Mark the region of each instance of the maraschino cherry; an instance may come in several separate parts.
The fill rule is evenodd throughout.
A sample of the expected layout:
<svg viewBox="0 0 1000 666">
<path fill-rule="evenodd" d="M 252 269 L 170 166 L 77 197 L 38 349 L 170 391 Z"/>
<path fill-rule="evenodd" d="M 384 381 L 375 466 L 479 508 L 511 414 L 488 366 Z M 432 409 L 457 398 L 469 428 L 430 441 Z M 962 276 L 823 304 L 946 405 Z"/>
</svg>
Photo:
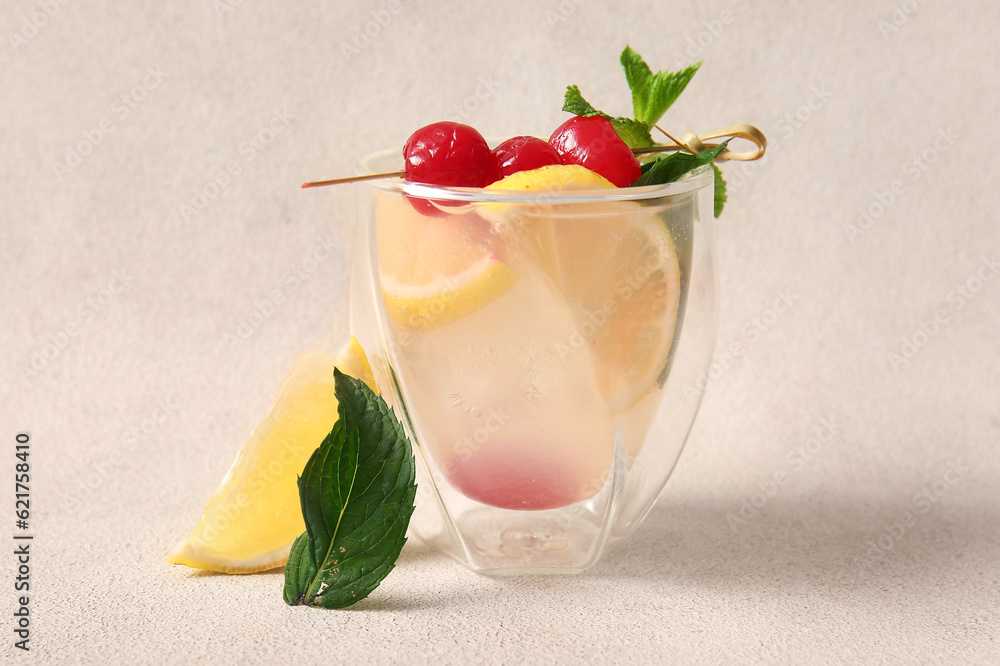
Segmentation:
<svg viewBox="0 0 1000 666">
<path fill-rule="evenodd" d="M 441 186 L 466 187 L 484 187 L 498 179 L 499 175 L 495 161 L 487 143 L 480 133 L 470 126 L 449 121 L 442 121 L 422 127 L 412 134 L 404 146 L 405 176 L 408 181 Z"/>
<path fill-rule="evenodd" d="M 561 157 L 563 164 L 578 164 L 603 176 L 618 187 L 626 187 L 637 180 L 641 174 L 641 168 L 633 152 L 617 134 L 609 121 L 601 116 L 575 116 L 558 127 L 550 137 L 549 143 Z"/>
<path fill-rule="evenodd" d="M 553 164 L 561 164 L 560 156 L 553 147 L 543 140 L 532 136 L 517 136 L 506 140 L 494 148 L 492 152 L 498 168 L 500 177 L 502 178 L 517 172 L 534 169 Z"/>
</svg>

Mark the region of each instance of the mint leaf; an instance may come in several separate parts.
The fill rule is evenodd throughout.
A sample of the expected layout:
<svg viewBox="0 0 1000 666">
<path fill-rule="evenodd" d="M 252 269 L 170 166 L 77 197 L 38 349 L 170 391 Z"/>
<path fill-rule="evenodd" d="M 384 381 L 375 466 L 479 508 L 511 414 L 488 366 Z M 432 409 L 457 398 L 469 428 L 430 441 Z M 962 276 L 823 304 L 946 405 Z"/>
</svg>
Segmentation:
<svg viewBox="0 0 1000 666">
<path fill-rule="evenodd" d="M 722 211 L 727 200 L 727 187 L 721 171 L 717 165 L 713 162 L 713 168 L 715 177 L 714 190 L 714 215 L 717 219 Z"/>
<path fill-rule="evenodd" d="M 641 186 L 662 184 L 676 181 L 690 171 L 704 165 L 709 164 L 725 149 L 730 140 L 726 141 L 713 148 L 704 150 L 696 154 L 677 152 L 658 159 L 648 168 L 643 170 L 642 174 L 631 186 L 636 187 Z"/>
<path fill-rule="evenodd" d="M 286 603 L 290 605 L 296 605 L 302 602 L 304 595 L 301 591 L 307 588 L 317 569 L 311 557 L 309 546 L 308 532 L 303 532 L 293 543 L 285 569 L 285 583 L 283 591 L 283 596 Z"/>
<path fill-rule="evenodd" d="M 634 118 L 648 127 L 655 125 L 683 91 L 701 65 L 701 61 L 678 72 L 661 71 L 654 74 L 642 57 L 627 45 L 619 58 L 632 94 Z"/>
<path fill-rule="evenodd" d="M 620 62 L 625 72 L 627 82 L 632 93 L 633 108 L 635 115 L 639 118 L 640 110 L 646 105 L 643 95 L 649 79 L 652 75 L 651 69 L 641 56 L 627 45 L 620 57 Z"/>
<path fill-rule="evenodd" d="M 609 120 L 620 138 L 631 148 L 650 147 L 655 145 L 652 139 L 649 126 L 630 118 L 614 117 L 596 109 L 583 97 L 577 85 L 571 85 L 567 87 L 564 99 L 563 110 L 579 116 L 591 116 L 598 115 Z"/>
<path fill-rule="evenodd" d="M 611 123 L 619 137 L 627 144 L 629 148 L 642 148 L 655 146 L 655 144 L 651 136 L 649 127 L 643 123 L 631 119 L 615 117 L 617 118 L 610 118 Z"/>
<path fill-rule="evenodd" d="M 677 152 L 661 158 L 649 164 L 642 166 L 642 175 L 630 186 L 634 187 L 667 183 L 676 181 L 690 171 L 707 164 L 711 164 L 715 173 L 714 196 L 714 216 L 718 217 L 721 213 L 727 198 L 725 182 L 719 169 L 713 161 L 726 147 L 731 140 L 727 140 L 721 144 L 713 148 L 702 151 L 696 154 Z"/>
<path fill-rule="evenodd" d="M 309 459 L 298 482 L 300 498 L 306 530 L 293 544 L 285 571 L 284 599 L 288 604 L 340 608 L 347 607 L 368 596 L 392 569 L 406 539 L 405 534 L 414 505 L 415 489 L 415 469 L 411 447 L 400 423 L 381 397 L 377 396 L 362 382 L 335 370 L 334 375 L 339 417 L 330 433 Z"/>
<path fill-rule="evenodd" d="M 600 115 L 607 118 L 611 117 L 596 109 L 585 100 L 577 85 L 569 85 L 566 90 L 562 110 L 572 113 L 579 116 L 587 116 Z"/>
<path fill-rule="evenodd" d="M 659 159 L 652 163 L 651 167 L 642 174 L 631 186 L 636 187 L 674 182 L 690 171 L 708 163 L 689 153 L 677 152 Z"/>
</svg>

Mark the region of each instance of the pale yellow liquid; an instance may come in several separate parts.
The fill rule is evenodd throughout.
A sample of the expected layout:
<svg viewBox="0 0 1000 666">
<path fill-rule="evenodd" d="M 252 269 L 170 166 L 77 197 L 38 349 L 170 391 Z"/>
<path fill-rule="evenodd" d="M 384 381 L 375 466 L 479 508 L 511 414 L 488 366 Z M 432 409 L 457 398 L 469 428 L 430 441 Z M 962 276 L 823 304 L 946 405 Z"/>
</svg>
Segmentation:
<svg viewBox="0 0 1000 666">
<path fill-rule="evenodd" d="M 408 207 L 394 202 L 379 206 L 380 222 L 392 216 L 392 224 L 379 224 L 379 244 L 395 242 L 400 224 L 425 224 L 438 243 L 432 250 L 417 237 L 408 237 L 407 248 L 421 253 L 420 265 L 443 261 L 437 254 L 441 236 L 450 233 L 448 223 L 472 245 L 485 247 L 516 274 L 518 280 L 499 297 L 447 324 L 422 328 L 388 318 L 392 363 L 418 440 L 452 486 L 471 499 L 501 508 L 535 510 L 565 506 L 593 496 L 605 485 L 618 447 L 630 463 L 638 453 L 657 409 L 662 382 L 655 382 L 667 359 L 678 316 L 679 278 L 670 273 L 660 296 L 650 301 L 647 272 L 624 264 L 612 247 L 591 247 L 585 241 L 597 236 L 612 246 L 619 234 L 608 229 L 626 228 L 640 215 L 652 229 L 663 229 L 663 221 L 636 207 L 615 210 L 594 221 L 540 214 L 523 217 L 514 231 L 474 212 L 425 223 Z M 658 347 L 656 367 L 635 369 L 614 362 L 633 347 L 652 343 L 642 336 L 668 336 Z M 677 262 L 667 233 L 670 266 L 658 273 L 677 271 Z M 618 344 L 626 351 L 609 356 L 609 347 Z"/>
</svg>

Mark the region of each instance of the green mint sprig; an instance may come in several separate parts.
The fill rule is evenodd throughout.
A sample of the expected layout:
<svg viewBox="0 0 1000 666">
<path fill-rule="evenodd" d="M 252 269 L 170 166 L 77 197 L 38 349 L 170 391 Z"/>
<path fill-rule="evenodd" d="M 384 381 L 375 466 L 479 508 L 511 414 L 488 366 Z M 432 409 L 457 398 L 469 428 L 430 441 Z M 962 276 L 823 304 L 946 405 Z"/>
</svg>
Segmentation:
<svg viewBox="0 0 1000 666">
<path fill-rule="evenodd" d="M 634 115 L 636 120 L 650 127 L 654 126 L 682 93 L 701 65 L 701 61 L 678 72 L 660 71 L 654 74 L 642 57 L 627 45 L 620 57 L 620 62 L 624 70 L 632 95 Z"/>
<path fill-rule="evenodd" d="M 345 608 L 368 596 L 392 569 L 406 539 L 405 535 L 414 506 L 415 472 L 412 449 L 400 423 L 381 397 L 376 395 L 362 382 L 335 370 L 334 375 L 339 417 L 332 430 L 308 461 L 298 482 L 301 506 L 307 530 L 294 541 L 285 570 L 284 599 L 288 604 L 337 608 Z"/>
<path fill-rule="evenodd" d="M 701 61 L 677 72 L 664 70 L 654 73 L 642 57 L 627 45 L 620 58 L 632 96 L 634 118 L 612 116 L 594 107 L 584 98 L 577 85 L 568 85 L 564 98 L 563 110 L 582 116 L 599 115 L 609 120 L 619 136 L 630 148 L 645 148 L 663 145 L 652 140 L 651 131 L 684 90 L 700 67 Z M 652 185 L 673 182 L 692 170 L 712 162 L 715 177 L 715 194 L 714 213 L 716 217 L 720 215 L 726 201 L 726 185 L 720 170 L 712 161 L 725 148 L 723 144 L 717 148 L 700 152 L 696 155 L 686 152 L 673 153 L 643 165 L 643 174 L 632 186 Z"/>
</svg>

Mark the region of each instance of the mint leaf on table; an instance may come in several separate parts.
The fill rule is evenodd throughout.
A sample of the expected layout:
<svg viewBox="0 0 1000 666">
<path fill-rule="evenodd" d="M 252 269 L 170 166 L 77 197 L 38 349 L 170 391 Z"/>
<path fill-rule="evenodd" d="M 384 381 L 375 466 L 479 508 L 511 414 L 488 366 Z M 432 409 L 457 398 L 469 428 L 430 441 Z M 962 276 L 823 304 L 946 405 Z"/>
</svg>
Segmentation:
<svg viewBox="0 0 1000 666">
<path fill-rule="evenodd" d="M 308 461 L 298 482 L 300 498 L 306 530 L 293 544 L 285 571 L 284 599 L 288 604 L 340 608 L 349 606 L 369 595 L 392 569 L 406 539 L 405 535 L 414 506 L 415 488 L 415 470 L 412 449 L 400 423 L 381 397 L 376 395 L 362 382 L 335 370 L 334 375 L 339 417 L 332 430 Z"/>
<path fill-rule="evenodd" d="M 654 145 L 650 132 L 650 127 L 638 121 L 628 118 L 612 116 L 596 109 L 583 97 L 577 85 L 567 86 L 562 109 L 579 116 L 601 116 L 609 120 L 620 138 L 631 148 L 641 148 L 650 147 Z"/>
<path fill-rule="evenodd" d="M 664 70 L 654 74 L 641 56 L 627 45 L 619 58 L 632 94 L 635 120 L 649 127 L 654 126 L 684 90 L 701 65 L 701 61 L 677 72 Z"/>
</svg>

